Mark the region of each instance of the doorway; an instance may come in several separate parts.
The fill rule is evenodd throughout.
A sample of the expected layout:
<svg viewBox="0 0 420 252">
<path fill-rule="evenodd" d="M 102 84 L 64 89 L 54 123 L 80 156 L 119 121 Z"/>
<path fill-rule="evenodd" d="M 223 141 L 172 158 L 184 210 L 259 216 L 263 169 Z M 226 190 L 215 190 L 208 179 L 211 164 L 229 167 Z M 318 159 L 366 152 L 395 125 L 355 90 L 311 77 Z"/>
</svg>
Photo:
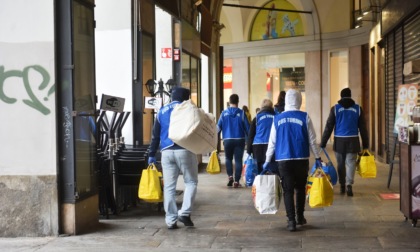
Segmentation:
<svg viewBox="0 0 420 252">
<path fill-rule="evenodd" d="M 57 58 L 57 103 L 58 131 L 57 142 L 59 159 L 58 174 L 60 225 L 59 233 L 72 234 L 80 234 L 98 222 L 98 200 L 96 172 L 96 107 L 95 62 L 94 31 L 95 27 L 94 16 L 94 0 L 63 0 L 56 2 L 56 16 L 57 22 L 56 31 L 57 41 L 56 48 Z"/>
</svg>

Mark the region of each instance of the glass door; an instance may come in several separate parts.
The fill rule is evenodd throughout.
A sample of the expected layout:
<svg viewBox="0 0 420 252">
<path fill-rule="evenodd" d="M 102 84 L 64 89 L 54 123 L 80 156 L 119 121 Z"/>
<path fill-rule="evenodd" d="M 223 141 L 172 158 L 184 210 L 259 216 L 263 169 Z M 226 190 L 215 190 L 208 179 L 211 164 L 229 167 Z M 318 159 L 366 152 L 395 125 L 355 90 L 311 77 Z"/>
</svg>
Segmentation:
<svg viewBox="0 0 420 252">
<path fill-rule="evenodd" d="M 94 39 L 94 22 L 93 3 L 85 2 L 73 1 L 73 46 L 74 72 L 73 95 L 74 103 L 73 114 L 74 118 L 75 154 L 75 172 L 76 198 L 82 198 L 96 192 L 97 188 L 97 183 L 95 175 L 96 171 L 96 124 L 95 105 L 96 101 L 95 78 L 95 64 L 94 60 L 95 56 Z"/>
</svg>

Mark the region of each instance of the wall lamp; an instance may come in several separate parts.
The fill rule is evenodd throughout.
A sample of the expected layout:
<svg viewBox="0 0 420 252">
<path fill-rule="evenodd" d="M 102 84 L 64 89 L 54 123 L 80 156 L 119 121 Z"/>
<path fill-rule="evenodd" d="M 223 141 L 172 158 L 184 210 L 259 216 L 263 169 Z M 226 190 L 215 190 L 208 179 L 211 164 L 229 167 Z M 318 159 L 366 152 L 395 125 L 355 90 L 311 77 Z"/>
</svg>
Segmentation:
<svg viewBox="0 0 420 252">
<path fill-rule="evenodd" d="M 170 79 L 164 84 L 163 80 L 161 78 L 160 80 L 156 82 L 155 80 L 149 79 L 146 83 L 146 88 L 150 95 L 154 97 L 155 96 L 158 94 L 162 99 L 164 94 L 170 97 L 170 94 L 172 90 L 176 85 L 175 81 L 172 79 Z"/>
</svg>

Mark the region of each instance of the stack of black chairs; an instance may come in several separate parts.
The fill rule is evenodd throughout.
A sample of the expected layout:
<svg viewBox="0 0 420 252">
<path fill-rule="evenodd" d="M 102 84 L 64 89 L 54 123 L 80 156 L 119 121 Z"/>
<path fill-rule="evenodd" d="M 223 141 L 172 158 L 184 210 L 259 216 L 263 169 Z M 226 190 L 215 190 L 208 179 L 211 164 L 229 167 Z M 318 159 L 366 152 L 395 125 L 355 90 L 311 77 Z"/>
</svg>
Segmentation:
<svg viewBox="0 0 420 252">
<path fill-rule="evenodd" d="M 131 206 L 136 206 L 138 199 L 138 189 L 141 176 L 143 169 L 147 168 L 147 145 L 142 147 L 126 147 L 119 150 L 116 154 L 114 163 L 117 179 L 116 179 L 119 190 L 120 195 L 119 196 L 118 202 L 120 202 L 123 210 L 127 210 Z"/>
<path fill-rule="evenodd" d="M 125 211 L 131 206 L 135 206 L 139 203 L 138 194 L 138 189 L 141 176 L 142 170 L 147 168 L 148 150 L 149 146 L 131 146 L 125 144 L 122 135 L 122 128 L 131 112 L 114 112 L 110 122 L 105 111 L 101 111 L 98 117 L 97 125 L 99 130 L 98 137 L 98 157 L 99 205 L 99 214 L 109 219 L 109 213 L 116 215 L 121 211 Z M 161 210 L 162 204 L 158 203 L 158 211 Z M 160 161 L 160 155 L 156 158 Z"/>
</svg>

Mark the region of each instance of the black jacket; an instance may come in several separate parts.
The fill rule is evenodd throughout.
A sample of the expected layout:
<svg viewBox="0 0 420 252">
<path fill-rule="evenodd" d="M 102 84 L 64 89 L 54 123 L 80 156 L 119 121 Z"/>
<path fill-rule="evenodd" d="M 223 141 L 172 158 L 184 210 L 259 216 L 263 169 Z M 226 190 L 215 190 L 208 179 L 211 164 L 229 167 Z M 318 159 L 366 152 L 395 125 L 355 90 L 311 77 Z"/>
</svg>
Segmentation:
<svg viewBox="0 0 420 252">
<path fill-rule="evenodd" d="M 340 153 L 355 153 L 360 152 L 360 144 L 359 137 L 334 137 L 333 151 Z M 336 120 L 335 115 L 335 106 L 333 106 L 330 111 L 322 137 L 320 147 L 324 149 L 335 127 Z M 358 120 L 358 127 L 361 138 L 362 139 L 363 149 L 368 149 L 369 145 L 368 131 L 367 130 L 362 108 L 360 107 L 361 113 Z M 355 101 L 350 98 L 343 98 L 337 102 L 345 108 L 355 105 Z"/>
<path fill-rule="evenodd" d="M 279 103 L 274 105 L 274 109 L 276 113 L 280 113 L 284 111 L 285 109 L 285 101 L 283 101 Z"/>
</svg>

